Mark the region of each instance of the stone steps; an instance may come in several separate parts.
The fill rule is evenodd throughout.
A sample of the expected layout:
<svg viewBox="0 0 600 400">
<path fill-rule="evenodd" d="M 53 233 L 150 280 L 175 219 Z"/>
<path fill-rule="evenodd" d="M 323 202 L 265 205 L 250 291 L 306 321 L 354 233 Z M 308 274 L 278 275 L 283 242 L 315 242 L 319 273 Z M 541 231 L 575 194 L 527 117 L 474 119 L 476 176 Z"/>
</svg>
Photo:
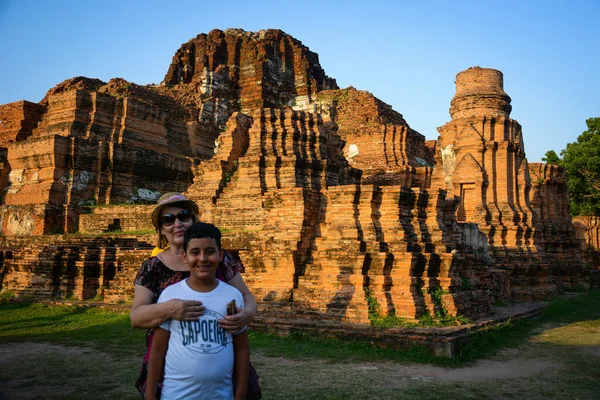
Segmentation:
<svg viewBox="0 0 600 400">
<path fill-rule="evenodd" d="M 41 250 L 16 249 L 21 239 L 17 237 L 11 246 L 10 238 L 4 238 L 0 252 L 2 256 L 2 268 L 6 271 L 18 271 L 18 273 L 9 273 L 4 279 L 3 288 L 21 295 L 33 295 L 44 298 L 69 297 L 81 299 L 88 299 L 104 295 L 112 290 L 128 295 L 117 301 L 131 299 L 132 295 L 131 274 L 138 269 L 144 259 L 148 257 L 153 246 L 147 243 L 124 238 L 115 239 L 94 237 L 77 238 L 67 237 L 44 237 L 36 240 L 40 246 Z M 125 276 L 123 281 L 119 282 L 120 272 L 125 267 L 130 269 Z M 105 279 L 107 271 L 114 271 L 113 278 Z M 125 289 L 118 289 L 120 284 Z"/>
</svg>

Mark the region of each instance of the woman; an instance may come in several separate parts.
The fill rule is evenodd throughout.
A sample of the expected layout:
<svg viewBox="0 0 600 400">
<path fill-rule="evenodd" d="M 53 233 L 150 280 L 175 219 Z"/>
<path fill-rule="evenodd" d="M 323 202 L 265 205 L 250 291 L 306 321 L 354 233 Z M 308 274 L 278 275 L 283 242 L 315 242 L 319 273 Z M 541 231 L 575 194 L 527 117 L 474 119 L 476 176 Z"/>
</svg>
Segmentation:
<svg viewBox="0 0 600 400">
<path fill-rule="evenodd" d="M 152 221 L 157 233 L 157 247 L 167 249 L 150 258 L 143 263 L 135 279 L 135 292 L 130 314 L 131 325 L 135 328 L 146 328 L 146 352 L 136 386 L 143 395 L 145 390 L 147 366 L 154 328 L 169 319 L 188 321 L 195 320 L 204 313 L 204 307 L 201 302 L 174 299 L 160 304 L 155 303 L 165 288 L 188 277 L 189 273 L 187 265 L 183 262 L 183 237 L 185 232 L 198 218 L 198 205 L 179 193 L 170 192 L 161 196 L 152 214 Z M 226 317 L 219 321 L 222 328 L 234 333 L 251 322 L 256 315 L 257 307 L 256 302 L 239 273 L 241 264 L 226 252 L 217 272 L 217 278 L 237 288 L 243 294 L 245 308 L 238 308 L 238 314 Z"/>
</svg>

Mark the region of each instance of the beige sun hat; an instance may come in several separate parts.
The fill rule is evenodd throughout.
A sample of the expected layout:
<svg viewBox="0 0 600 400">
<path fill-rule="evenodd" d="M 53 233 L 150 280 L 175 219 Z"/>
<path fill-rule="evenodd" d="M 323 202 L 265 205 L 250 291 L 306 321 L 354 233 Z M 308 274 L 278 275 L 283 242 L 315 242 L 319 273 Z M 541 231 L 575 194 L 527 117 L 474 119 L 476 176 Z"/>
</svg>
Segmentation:
<svg viewBox="0 0 600 400">
<path fill-rule="evenodd" d="M 155 208 L 152 213 L 152 222 L 155 228 L 159 230 L 159 220 L 162 209 L 166 206 L 170 205 L 183 208 L 192 211 L 194 215 L 198 216 L 199 212 L 199 208 L 195 202 L 186 198 L 183 194 L 176 192 L 169 192 L 162 195 L 159 199 Z"/>
</svg>

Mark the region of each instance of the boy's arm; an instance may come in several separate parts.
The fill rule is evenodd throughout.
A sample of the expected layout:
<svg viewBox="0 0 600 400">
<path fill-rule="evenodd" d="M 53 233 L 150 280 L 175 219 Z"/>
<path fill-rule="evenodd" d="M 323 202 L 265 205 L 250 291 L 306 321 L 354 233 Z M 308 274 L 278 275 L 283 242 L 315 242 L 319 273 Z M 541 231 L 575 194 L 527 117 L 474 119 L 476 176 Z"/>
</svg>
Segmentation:
<svg viewBox="0 0 600 400">
<path fill-rule="evenodd" d="M 235 396 L 235 400 L 244 400 L 246 397 L 249 369 L 249 342 L 248 333 L 247 330 L 233 337 L 234 352 L 236 373 L 237 381 L 237 386 Z"/>
<path fill-rule="evenodd" d="M 163 370 L 168 343 L 170 335 L 170 331 L 160 328 L 156 328 L 153 337 L 150 352 L 145 398 L 147 400 L 152 400 L 156 399 L 156 392 L 159 379 Z"/>
</svg>

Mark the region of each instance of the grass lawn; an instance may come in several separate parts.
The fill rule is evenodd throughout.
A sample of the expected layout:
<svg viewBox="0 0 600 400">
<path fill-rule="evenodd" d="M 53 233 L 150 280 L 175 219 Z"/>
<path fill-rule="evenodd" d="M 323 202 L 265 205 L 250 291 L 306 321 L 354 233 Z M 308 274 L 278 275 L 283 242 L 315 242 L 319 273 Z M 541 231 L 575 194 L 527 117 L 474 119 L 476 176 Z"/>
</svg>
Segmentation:
<svg viewBox="0 0 600 400">
<path fill-rule="evenodd" d="M 538 319 L 521 321 L 475 335 L 456 359 L 435 358 L 421 349 L 398 351 L 373 348 L 365 342 L 345 342 L 294 335 L 284 338 L 258 332 L 251 332 L 252 360 L 260 376 L 265 399 L 401 399 L 405 398 L 436 399 L 454 398 L 469 399 L 600 399 L 600 290 L 578 294 L 568 299 L 555 299 Z M 144 332 L 130 328 L 127 314 L 91 308 L 2 301 L 0 305 L 0 399 L 139 399 L 132 382 L 136 379 L 144 344 Z"/>
</svg>

